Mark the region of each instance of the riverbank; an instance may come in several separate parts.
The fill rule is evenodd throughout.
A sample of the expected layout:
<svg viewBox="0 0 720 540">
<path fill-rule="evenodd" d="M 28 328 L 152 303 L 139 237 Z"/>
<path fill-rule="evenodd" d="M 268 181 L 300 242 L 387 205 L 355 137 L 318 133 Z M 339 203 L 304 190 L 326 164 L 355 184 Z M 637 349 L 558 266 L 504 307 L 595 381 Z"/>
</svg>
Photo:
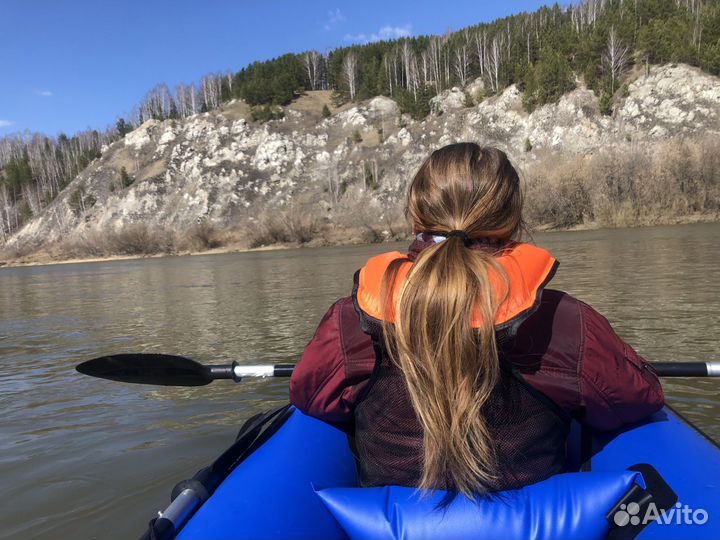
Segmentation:
<svg viewBox="0 0 720 540">
<path fill-rule="evenodd" d="M 252 248 L 244 247 L 239 244 L 205 250 L 174 252 L 163 252 L 148 254 L 111 255 L 99 257 L 82 257 L 60 258 L 43 250 L 19 259 L 0 260 L 0 268 L 24 267 L 90 263 L 101 262 L 122 261 L 153 258 L 211 255 L 241 252 L 262 251 L 270 251 L 299 248 L 305 246 L 297 245 L 277 244 Z"/>
<path fill-rule="evenodd" d="M 212 255 L 246 252 L 283 250 L 307 247 L 340 246 L 354 246 L 410 240 L 410 236 L 406 237 L 397 234 L 381 235 L 373 235 L 375 241 L 367 241 L 363 231 L 358 230 L 345 234 L 332 234 L 319 236 L 307 242 L 281 242 L 251 247 L 247 245 L 247 241 L 239 240 L 237 234 L 225 235 L 232 240 L 219 246 L 205 249 L 186 249 L 174 251 L 161 251 L 154 253 L 118 254 L 102 256 L 71 256 L 63 257 L 62 253 L 52 249 L 42 249 L 19 257 L 3 259 L 0 251 L 0 268 L 73 264 L 132 260 L 136 259 L 170 257 Z M 530 232 L 540 232 L 544 233 L 581 231 L 607 229 L 634 228 L 720 222 L 720 213 L 698 213 L 689 215 L 673 216 L 664 219 L 619 226 L 610 226 L 597 222 L 589 222 L 567 227 L 556 227 L 549 225 L 541 225 L 532 228 Z"/>
</svg>

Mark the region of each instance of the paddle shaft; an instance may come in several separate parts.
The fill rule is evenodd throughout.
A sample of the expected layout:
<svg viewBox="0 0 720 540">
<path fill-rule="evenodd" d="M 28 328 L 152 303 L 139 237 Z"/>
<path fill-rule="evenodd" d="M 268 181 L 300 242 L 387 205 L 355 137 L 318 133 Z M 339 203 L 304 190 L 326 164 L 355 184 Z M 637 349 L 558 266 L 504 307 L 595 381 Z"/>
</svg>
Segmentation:
<svg viewBox="0 0 720 540">
<path fill-rule="evenodd" d="M 218 376 L 215 378 L 240 379 L 246 377 L 288 377 L 292 375 L 294 364 L 255 365 L 240 365 L 236 364 L 232 366 L 209 366 L 212 375 L 227 372 L 227 376 Z M 720 377 L 720 362 L 654 362 L 652 366 L 661 377 Z"/>
<path fill-rule="evenodd" d="M 115 381 L 131 383 L 171 386 L 202 386 L 220 379 L 228 379 L 238 382 L 245 378 L 288 377 L 292 375 L 296 364 L 283 364 L 249 365 L 236 362 L 226 365 L 204 365 L 192 359 L 179 356 L 153 353 L 129 354 L 125 353 L 96 358 L 82 363 L 75 368 L 83 374 Z M 720 377 L 720 362 L 661 362 L 650 364 L 660 377 Z"/>
<path fill-rule="evenodd" d="M 720 377 L 720 362 L 656 362 L 651 364 L 657 372 L 659 376 L 664 377 Z"/>
<path fill-rule="evenodd" d="M 235 363 L 231 365 L 219 366 L 207 366 L 210 374 L 214 379 L 229 379 L 238 380 L 248 377 L 291 377 L 295 364 L 246 365 L 240 365 Z"/>
</svg>

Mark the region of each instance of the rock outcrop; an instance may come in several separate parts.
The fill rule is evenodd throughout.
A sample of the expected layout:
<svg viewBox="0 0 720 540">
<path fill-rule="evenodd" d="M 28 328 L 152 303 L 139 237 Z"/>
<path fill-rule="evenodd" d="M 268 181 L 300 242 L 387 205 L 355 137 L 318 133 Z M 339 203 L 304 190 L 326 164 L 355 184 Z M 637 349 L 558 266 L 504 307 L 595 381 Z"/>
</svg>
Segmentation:
<svg viewBox="0 0 720 540">
<path fill-rule="evenodd" d="M 684 65 L 655 67 L 629 84 L 626 97 L 619 98 L 613 116 L 600 115 L 596 94 L 581 87 L 529 114 L 523 110 L 521 92 L 513 86 L 468 108 L 464 90 L 452 88 L 433 100 L 441 115 L 433 114 L 419 123 L 399 114 L 395 101 L 381 96 L 367 102 L 343 107 L 327 119 L 300 100 L 286 109 L 284 118 L 258 125 L 238 111 L 246 105 L 232 102 L 218 111 L 196 115 L 183 121 L 149 121 L 110 146 L 71 183 L 42 214 L 34 218 L 8 241 L 8 246 L 48 244 L 92 230 L 105 230 L 136 222 L 183 228 L 204 220 L 224 226 L 250 226 L 260 214 L 301 202 L 307 212 L 316 212 L 331 222 L 338 213 L 398 203 L 413 172 L 432 149 L 454 141 L 470 140 L 503 148 L 519 166 L 549 152 L 564 156 L 585 155 L 610 146 L 653 142 L 680 135 L 720 134 L 720 79 Z M 469 95 L 483 91 L 481 82 L 474 81 Z M 81 200 L 95 201 L 77 208 L 78 192 Z M 122 168 L 130 175 L 131 184 L 121 178 Z M 329 97 L 315 95 L 315 104 Z"/>
</svg>

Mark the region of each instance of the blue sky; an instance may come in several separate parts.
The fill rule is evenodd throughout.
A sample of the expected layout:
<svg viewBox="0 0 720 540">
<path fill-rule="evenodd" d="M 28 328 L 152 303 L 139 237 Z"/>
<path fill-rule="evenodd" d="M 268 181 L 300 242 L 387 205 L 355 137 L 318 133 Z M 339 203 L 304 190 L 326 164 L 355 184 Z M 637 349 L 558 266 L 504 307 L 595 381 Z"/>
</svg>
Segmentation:
<svg viewBox="0 0 720 540">
<path fill-rule="evenodd" d="M 546 2 L 527 0 L 496 2 L 472 0 L 361 1 L 219 0 L 0 0 L 0 136 L 27 130 L 56 135 L 61 132 L 71 134 L 86 128 L 103 128 L 129 112 L 148 90 L 157 83 L 165 82 L 172 88 L 179 82 L 196 82 L 207 72 L 237 71 L 252 61 L 272 58 L 284 53 L 316 49 L 322 51 L 350 44 L 409 35 L 436 34 L 514 13 L 533 10 Z"/>
</svg>

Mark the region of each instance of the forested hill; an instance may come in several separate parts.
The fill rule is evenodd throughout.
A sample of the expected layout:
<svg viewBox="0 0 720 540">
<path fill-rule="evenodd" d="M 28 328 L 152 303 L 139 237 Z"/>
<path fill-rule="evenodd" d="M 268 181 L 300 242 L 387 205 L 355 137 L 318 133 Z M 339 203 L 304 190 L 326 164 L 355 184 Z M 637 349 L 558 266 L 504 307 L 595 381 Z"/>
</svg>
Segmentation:
<svg viewBox="0 0 720 540">
<path fill-rule="evenodd" d="M 527 113 L 560 97 L 580 85 L 596 94 L 600 113 L 612 116 L 619 103 L 628 93 L 627 79 L 639 72 L 649 73 L 651 64 L 685 63 L 715 75 L 720 74 L 720 0 L 586 0 L 564 8 L 557 5 L 469 27 L 441 36 L 423 36 L 336 49 L 324 55 L 316 51 L 285 55 L 270 61 L 253 63 L 237 73 L 207 75 L 197 84 L 180 85 L 171 90 L 163 83 L 150 90 L 128 119 L 119 119 L 116 126 L 102 132 L 93 130 L 56 139 L 37 134 L 27 134 L 0 139 L 0 245 L 30 220 L 41 213 L 86 166 L 101 155 L 102 149 L 148 121 L 182 120 L 200 113 L 215 111 L 238 99 L 249 105 L 252 121 L 259 122 L 281 118 L 285 107 L 305 92 L 326 91 L 332 94 L 323 114 L 350 102 L 360 102 L 380 95 L 389 97 L 397 103 L 398 113 L 418 121 L 430 115 L 433 99 L 455 86 L 467 90 L 468 83 L 480 80 L 463 98 L 468 106 L 501 94 L 510 86 L 521 92 L 521 104 Z M 91 207 L 95 201 L 82 199 L 74 204 Z"/>
</svg>

